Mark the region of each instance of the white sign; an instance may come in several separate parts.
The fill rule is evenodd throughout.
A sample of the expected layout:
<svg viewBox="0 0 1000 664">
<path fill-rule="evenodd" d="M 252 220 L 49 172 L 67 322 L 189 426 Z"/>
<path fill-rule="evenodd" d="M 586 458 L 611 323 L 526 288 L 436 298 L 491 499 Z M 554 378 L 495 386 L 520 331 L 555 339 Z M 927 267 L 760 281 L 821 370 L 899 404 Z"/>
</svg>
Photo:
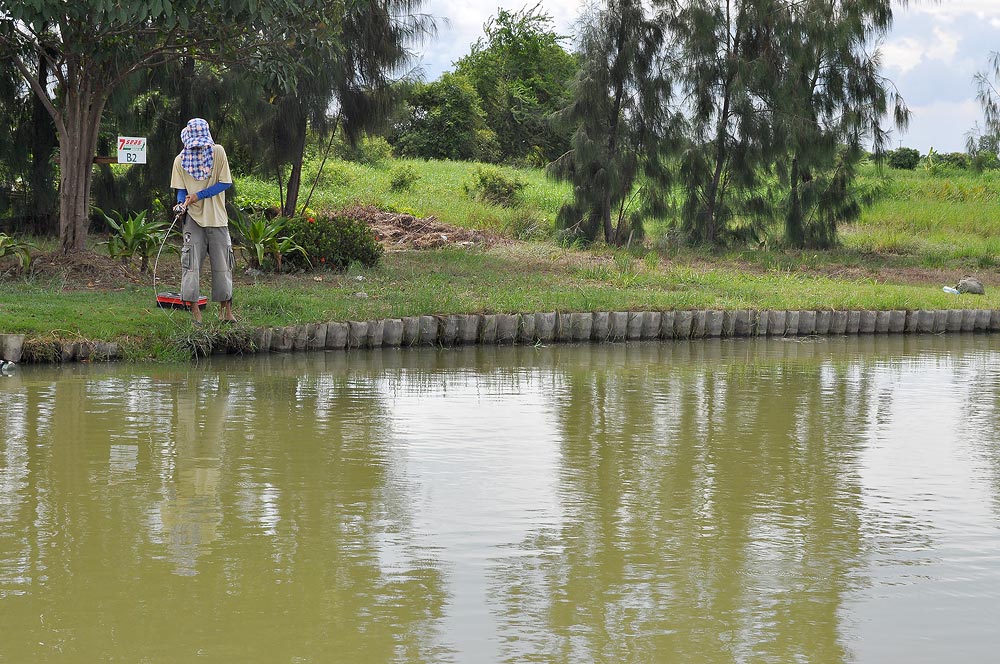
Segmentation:
<svg viewBox="0 0 1000 664">
<path fill-rule="evenodd" d="M 123 164 L 143 164 L 147 163 L 147 139 L 144 137 L 132 137 L 118 136 L 118 163 Z"/>
</svg>

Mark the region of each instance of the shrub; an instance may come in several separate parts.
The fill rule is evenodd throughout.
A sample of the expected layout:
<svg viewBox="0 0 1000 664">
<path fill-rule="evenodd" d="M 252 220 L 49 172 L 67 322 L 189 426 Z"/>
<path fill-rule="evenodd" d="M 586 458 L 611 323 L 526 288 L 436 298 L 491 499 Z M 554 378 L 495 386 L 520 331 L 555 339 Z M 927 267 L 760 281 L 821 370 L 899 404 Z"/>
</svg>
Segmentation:
<svg viewBox="0 0 1000 664">
<path fill-rule="evenodd" d="M 110 258 L 118 258 L 124 263 L 128 263 L 135 255 L 140 257 L 140 271 L 146 273 L 149 260 L 164 243 L 169 226 L 168 222 L 147 218 L 147 210 L 134 213 L 126 218 L 120 213 L 112 211 L 110 216 L 98 208 L 95 208 L 113 231 L 106 244 Z"/>
<path fill-rule="evenodd" d="M 384 251 L 371 227 L 363 220 L 353 217 L 348 213 L 340 213 L 334 216 L 301 217 L 290 220 L 288 228 L 304 251 L 304 255 L 292 255 L 287 258 L 289 265 L 305 267 L 310 263 L 313 268 L 325 268 L 344 271 L 351 263 L 356 262 L 368 268 L 377 265 Z"/>
<path fill-rule="evenodd" d="M 920 160 L 920 153 L 915 149 L 902 147 L 896 150 L 887 152 L 887 162 L 890 167 L 899 169 L 912 170 L 916 168 Z"/>
<path fill-rule="evenodd" d="M 235 240 L 241 248 L 251 268 L 270 269 L 281 272 L 284 258 L 287 262 L 288 256 L 296 254 L 305 257 L 305 252 L 291 235 L 284 234 L 291 220 L 285 217 L 269 218 L 263 214 L 247 215 L 236 209 L 230 223 L 236 232 Z"/>
<path fill-rule="evenodd" d="M 409 191 L 415 183 L 420 179 L 420 176 L 412 166 L 408 165 L 404 165 L 393 170 L 390 183 L 390 190 L 394 192 Z"/>
<path fill-rule="evenodd" d="M 521 202 L 521 193 L 527 184 L 516 178 L 510 178 L 497 169 L 477 167 L 473 175 L 473 181 L 471 185 L 465 185 L 465 192 L 472 197 L 496 205 L 506 207 L 517 207 Z"/>
<path fill-rule="evenodd" d="M 0 233 L 0 257 L 11 255 L 17 260 L 20 272 L 26 270 L 30 267 L 32 259 L 30 252 L 34 245 L 26 241 L 18 239 L 4 233 Z"/>
<path fill-rule="evenodd" d="M 346 141 L 338 144 L 337 153 L 343 160 L 358 163 L 369 166 L 376 167 L 393 157 L 393 151 L 391 146 L 383 136 L 374 136 L 364 135 L 353 145 Z"/>
</svg>

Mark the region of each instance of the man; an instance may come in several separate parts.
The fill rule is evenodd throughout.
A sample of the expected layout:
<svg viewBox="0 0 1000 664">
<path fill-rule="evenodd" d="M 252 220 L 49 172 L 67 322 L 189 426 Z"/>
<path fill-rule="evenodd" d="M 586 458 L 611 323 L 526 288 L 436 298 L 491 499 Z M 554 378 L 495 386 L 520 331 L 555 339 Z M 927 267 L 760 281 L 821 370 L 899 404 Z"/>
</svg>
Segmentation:
<svg viewBox="0 0 1000 664">
<path fill-rule="evenodd" d="M 212 281 L 212 301 L 220 302 L 220 320 L 227 322 L 236 321 L 232 311 L 232 273 L 234 258 L 225 205 L 225 191 L 233 185 L 226 151 L 212 139 L 207 121 L 194 117 L 181 132 L 183 148 L 174 160 L 171 178 L 171 187 L 177 189 L 178 210 L 186 211 L 183 229 L 181 298 L 190 305 L 194 324 L 201 325 L 202 316 L 198 302 L 199 298 L 201 265 L 206 255 L 210 258 Z"/>
</svg>

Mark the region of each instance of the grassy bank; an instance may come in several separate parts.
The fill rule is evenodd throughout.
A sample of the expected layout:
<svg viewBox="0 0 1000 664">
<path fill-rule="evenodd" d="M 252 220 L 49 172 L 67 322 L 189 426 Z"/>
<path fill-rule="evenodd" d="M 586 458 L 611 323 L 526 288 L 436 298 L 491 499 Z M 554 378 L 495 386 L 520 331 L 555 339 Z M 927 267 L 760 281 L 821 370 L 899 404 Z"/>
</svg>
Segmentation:
<svg viewBox="0 0 1000 664">
<path fill-rule="evenodd" d="M 663 254 L 647 249 L 578 251 L 540 240 L 473 248 L 453 247 L 433 250 L 389 252 L 377 269 L 337 273 L 245 276 L 236 288 L 236 311 L 248 326 L 273 326 L 335 320 L 357 320 L 425 314 L 670 309 L 927 309 L 1000 307 L 1000 292 L 992 282 L 1000 238 L 1000 203 L 995 199 L 1000 180 L 994 175 L 941 177 L 921 172 L 892 172 L 884 185 L 884 197 L 856 224 L 844 229 L 842 247 L 829 252 L 735 251 L 720 254 L 676 249 Z M 180 359 L 192 327 L 185 312 L 169 312 L 153 307 L 153 287 L 141 279 L 114 288 L 78 285 L 72 289 L 58 279 L 37 277 L 0 279 L 0 333 L 23 333 L 34 339 L 118 341 L 127 358 Z M 473 167 L 463 164 L 396 160 L 379 169 L 337 161 L 311 207 L 334 208 L 358 201 L 424 216 L 432 215 L 447 223 L 518 235 L 527 218 L 550 229 L 557 210 L 570 193 L 564 185 L 547 180 L 541 170 L 504 170 L 527 184 L 519 207 L 502 208 L 473 199 L 464 192 Z M 976 274 L 988 285 L 986 297 L 948 295 L 940 290 L 967 273 Z M 275 195 L 268 184 L 243 177 L 238 184 L 241 196 L 268 199 Z M 393 171 L 402 167 L 412 168 L 420 177 L 409 191 L 392 191 Z"/>
</svg>

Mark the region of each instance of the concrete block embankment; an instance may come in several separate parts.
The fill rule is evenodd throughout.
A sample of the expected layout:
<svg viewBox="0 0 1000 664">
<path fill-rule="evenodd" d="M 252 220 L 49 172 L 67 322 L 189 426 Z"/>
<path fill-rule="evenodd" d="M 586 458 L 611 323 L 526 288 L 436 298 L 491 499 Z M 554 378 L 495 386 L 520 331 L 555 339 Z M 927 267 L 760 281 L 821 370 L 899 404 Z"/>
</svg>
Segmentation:
<svg viewBox="0 0 1000 664">
<path fill-rule="evenodd" d="M 936 334 L 983 333 L 1000 331 L 1000 310 L 966 310 L 860 311 L 711 310 L 584 312 L 550 312 L 515 314 L 430 315 L 362 321 L 340 321 L 255 329 L 252 340 L 256 352 L 285 352 L 431 346 L 571 343 L 757 337 L 791 337 L 840 335 Z M 0 334 L 0 356 L 7 361 L 50 361 L 59 362 L 113 360 L 120 356 L 116 344 L 95 342 L 61 342 L 42 353 L 33 350 L 24 335 Z"/>
</svg>

